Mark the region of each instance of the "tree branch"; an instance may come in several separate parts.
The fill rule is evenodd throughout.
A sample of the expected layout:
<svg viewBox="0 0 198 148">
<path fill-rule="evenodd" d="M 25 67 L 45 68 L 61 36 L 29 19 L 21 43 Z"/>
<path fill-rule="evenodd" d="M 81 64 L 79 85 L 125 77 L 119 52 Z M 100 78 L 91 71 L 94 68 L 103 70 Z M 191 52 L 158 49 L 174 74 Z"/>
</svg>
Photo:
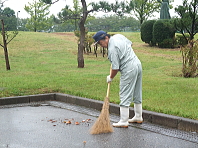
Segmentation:
<svg viewBox="0 0 198 148">
<path fill-rule="evenodd" d="M 0 46 L 2 46 L 4 49 L 4 47 L 1 43 Z"/>
<path fill-rule="evenodd" d="M 4 0 L 4 1 L 0 3 L 2 5 L 3 7 L 3 5 L 6 0 Z"/>
<path fill-rule="evenodd" d="M 60 0 L 55 0 L 53 3 L 52 0 L 41 0 L 45 3 L 47 4 L 51 4 L 50 5 L 55 3 L 59 1 Z"/>
<path fill-rule="evenodd" d="M 8 44 L 17 36 L 15 35 L 6 43 Z"/>
<path fill-rule="evenodd" d="M 51 3 L 52 4 L 53 4 L 59 1 L 60 0 L 57 0 Z"/>
</svg>

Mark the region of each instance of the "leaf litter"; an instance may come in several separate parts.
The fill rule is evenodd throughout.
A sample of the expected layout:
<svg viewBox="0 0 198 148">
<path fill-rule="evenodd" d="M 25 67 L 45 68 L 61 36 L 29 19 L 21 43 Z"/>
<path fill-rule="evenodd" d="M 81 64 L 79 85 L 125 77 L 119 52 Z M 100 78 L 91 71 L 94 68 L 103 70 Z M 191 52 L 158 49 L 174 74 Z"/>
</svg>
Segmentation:
<svg viewBox="0 0 198 148">
<path fill-rule="evenodd" d="M 82 125 L 89 126 L 92 122 L 93 124 L 93 120 L 91 119 L 76 120 L 73 118 L 69 119 L 71 118 L 66 118 L 62 119 L 47 119 L 47 122 L 52 123 L 53 123 L 53 126 L 57 126 L 59 122 L 60 123 L 66 125 Z M 44 121 L 46 120 L 42 120 L 40 121 Z M 48 118 L 47 116 L 46 118 Z"/>
</svg>

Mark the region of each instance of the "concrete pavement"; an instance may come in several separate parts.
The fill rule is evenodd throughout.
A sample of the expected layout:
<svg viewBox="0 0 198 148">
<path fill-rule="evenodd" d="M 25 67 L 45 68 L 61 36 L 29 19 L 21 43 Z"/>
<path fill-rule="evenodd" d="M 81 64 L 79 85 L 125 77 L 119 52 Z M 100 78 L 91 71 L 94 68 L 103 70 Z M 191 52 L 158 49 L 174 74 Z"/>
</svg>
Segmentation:
<svg viewBox="0 0 198 148">
<path fill-rule="evenodd" d="M 130 124 L 129 128 L 125 129 L 121 128 L 114 128 L 114 133 L 95 135 L 88 134 L 91 127 L 100 113 L 100 107 L 97 103 L 102 103 L 102 101 L 94 101 L 84 98 L 82 99 L 78 97 L 62 94 L 46 94 L 44 95 L 28 96 L 18 97 L 0 98 L 0 148 L 79 148 L 133 148 L 137 147 L 146 148 L 159 148 L 157 147 L 166 148 L 198 148 L 198 136 L 197 132 L 187 131 L 162 125 L 152 123 L 148 120 L 142 124 Z M 117 112 L 116 106 L 112 105 L 110 117 L 112 122 L 117 122 L 119 119 Z M 72 124 L 65 124 L 69 119 Z M 196 125 L 196 122 L 187 119 L 190 121 Z M 92 103 L 87 104 L 87 100 Z M 79 125 L 74 124 L 78 121 Z M 87 107 L 87 105 L 91 106 L 93 107 Z"/>
</svg>

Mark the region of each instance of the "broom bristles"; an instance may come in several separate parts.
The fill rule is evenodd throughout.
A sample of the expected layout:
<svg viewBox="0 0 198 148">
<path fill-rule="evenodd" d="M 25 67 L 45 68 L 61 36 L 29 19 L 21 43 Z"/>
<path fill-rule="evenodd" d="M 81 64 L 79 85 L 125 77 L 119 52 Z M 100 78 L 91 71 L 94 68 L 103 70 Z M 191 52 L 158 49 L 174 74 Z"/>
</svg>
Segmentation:
<svg viewBox="0 0 198 148">
<path fill-rule="evenodd" d="M 98 118 L 92 127 L 90 131 L 90 134 L 95 134 L 108 133 L 113 132 L 113 128 L 111 124 L 110 125 L 109 110 L 109 99 L 107 96 L 104 101 L 102 109 L 100 114 Z"/>
</svg>

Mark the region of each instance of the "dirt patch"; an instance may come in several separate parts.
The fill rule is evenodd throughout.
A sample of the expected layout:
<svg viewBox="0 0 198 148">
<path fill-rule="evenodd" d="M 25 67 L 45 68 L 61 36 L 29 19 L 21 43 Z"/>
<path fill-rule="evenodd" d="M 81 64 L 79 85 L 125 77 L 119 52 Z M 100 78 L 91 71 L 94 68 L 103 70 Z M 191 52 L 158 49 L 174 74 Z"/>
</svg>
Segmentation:
<svg viewBox="0 0 198 148">
<path fill-rule="evenodd" d="M 179 46 L 178 48 L 160 48 L 156 46 L 151 47 L 149 44 L 141 43 L 135 44 L 134 42 L 134 47 L 139 47 L 152 48 L 157 50 L 170 51 L 180 51 L 180 50 Z"/>
<path fill-rule="evenodd" d="M 66 41 L 76 42 L 75 43 L 77 42 L 77 38 L 74 34 L 73 32 L 54 32 L 50 34 L 52 35 L 52 36 L 57 38 L 62 39 Z"/>
<path fill-rule="evenodd" d="M 163 57 L 164 58 L 177 60 L 181 61 L 182 59 L 182 57 L 178 55 L 173 55 L 158 53 L 153 53 L 148 51 L 142 50 L 136 50 L 136 52 L 142 53 L 147 55 L 159 57 Z"/>
<path fill-rule="evenodd" d="M 171 52 L 175 51 L 179 53 L 180 52 L 180 48 L 159 48 L 156 46 L 154 46 L 152 47 L 147 44 L 143 43 L 134 43 L 133 46 L 132 46 L 135 52 L 143 53 L 143 54 L 159 57 L 163 57 L 169 59 L 173 59 L 181 61 L 182 60 L 182 56 L 180 55 L 174 54 L 170 54 L 167 52 Z M 160 53 L 160 51 L 165 51 L 164 53 Z"/>
<path fill-rule="evenodd" d="M 74 33 L 72 32 L 56 32 L 51 34 L 59 35 L 72 36 L 74 36 Z"/>
</svg>

